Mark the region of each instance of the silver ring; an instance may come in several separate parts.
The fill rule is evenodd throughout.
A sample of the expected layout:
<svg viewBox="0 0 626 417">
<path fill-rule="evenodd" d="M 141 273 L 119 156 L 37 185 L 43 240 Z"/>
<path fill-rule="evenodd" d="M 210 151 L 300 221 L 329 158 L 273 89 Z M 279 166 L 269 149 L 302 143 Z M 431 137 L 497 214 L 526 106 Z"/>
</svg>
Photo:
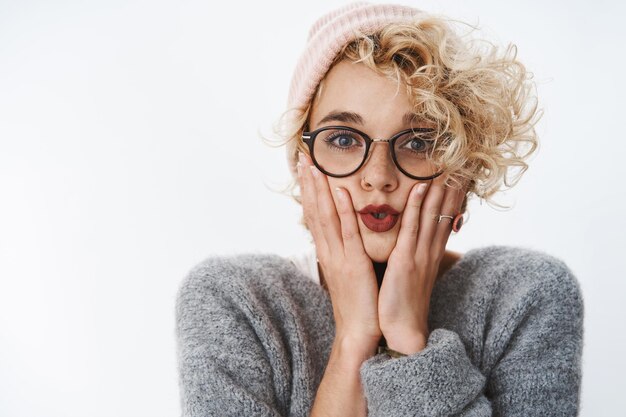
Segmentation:
<svg viewBox="0 0 626 417">
<path fill-rule="evenodd" d="M 435 219 L 437 219 L 437 223 L 440 223 L 443 217 L 444 218 L 448 218 L 452 220 L 454 220 L 455 217 L 454 216 L 446 215 L 441 215 L 441 214 Z"/>
</svg>

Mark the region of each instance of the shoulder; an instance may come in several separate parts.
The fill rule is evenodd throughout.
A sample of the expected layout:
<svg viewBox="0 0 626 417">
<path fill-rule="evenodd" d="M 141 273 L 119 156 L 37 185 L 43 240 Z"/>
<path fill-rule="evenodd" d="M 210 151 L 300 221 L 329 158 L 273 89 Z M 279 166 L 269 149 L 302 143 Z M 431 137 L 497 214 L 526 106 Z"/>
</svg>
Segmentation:
<svg viewBox="0 0 626 417">
<path fill-rule="evenodd" d="M 240 304 L 271 299 L 283 299 L 298 293 L 310 291 L 316 285 L 302 273 L 291 260 L 275 254 L 267 254 L 249 253 L 247 254 L 213 256 L 207 257 L 192 268 L 183 279 L 178 289 L 177 302 L 179 309 L 182 304 L 204 304 L 209 299 L 219 299 L 225 302 Z"/>
<path fill-rule="evenodd" d="M 531 298 L 536 301 L 541 299 L 550 300 L 555 300 L 582 307 L 582 296 L 579 282 L 576 276 L 563 260 L 555 256 L 539 250 L 518 246 L 492 245 L 468 251 L 458 263 L 459 269 L 463 271 L 463 275 L 476 284 L 489 289 L 494 295 L 506 300 L 519 299 L 525 297 Z"/>
<path fill-rule="evenodd" d="M 539 282 L 553 281 L 563 283 L 577 284 L 577 280 L 570 269 L 562 259 L 539 250 L 518 246 L 493 245 L 470 250 L 464 256 L 470 268 L 477 271 L 489 272 L 493 275 L 505 275 L 511 277 L 517 277 L 516 282 L 526 281 L 532 285 Z"/>
<path fill-rule="evenodd" d="M 228 281 L 233 277 L 239 277 L 251 279 L 258 276 L 267 275 L 270 279 L 278 273 L 285 272 L 290 263 L 287 259 L 274 254 L 250 253 L 245 254 L 229 255 L 217 255 L 208 257 L 192 267 L 185 279 L 191 284 L 205 284 L 208 282 L 214 283 L 217 281 Z"/>
<path fill-rule="evenodd" d="M 545 336 L 562 338 L 559 346 L 578 353 L 582 338 L 584 309 L 582 293 L 577 278 L 562 259 L 541 251 L 525 247 L 493 245 L 469 250 L 446 274 L 436 288 L 436 297 L 433 303 L 432 319 L 434 327 L 444 327 L 457 332 L 476 357 L 484 357 L 484 348 L 489 350 L 489 359 L 483 364 L 488 368 L 508 349 L 518 350 L 519 354 L 509 356 L 524 359 L 526 353 L 548 349 L 545 343 L 552 343 Z"/>
<path fill-rule="evenodd" d="M 332 306 L 323 289 L 300 271 L 291 260 L 274 254 L 243 254 L 231 256 L 211 256 L 194 266 L 183 279 L 178 290 L 175 302 L 175 318 L 178 337 L 182 342 L 190 340 L 192 344 L 198 343 L 207 346 L 219 339 L 222 344 L 236 335 L 237 340 L 269 340 L 275 344 L 279 340 L 291 340 L 302 331 L 316 331 L 323 336 L 332 325 Z"/>
</svg>

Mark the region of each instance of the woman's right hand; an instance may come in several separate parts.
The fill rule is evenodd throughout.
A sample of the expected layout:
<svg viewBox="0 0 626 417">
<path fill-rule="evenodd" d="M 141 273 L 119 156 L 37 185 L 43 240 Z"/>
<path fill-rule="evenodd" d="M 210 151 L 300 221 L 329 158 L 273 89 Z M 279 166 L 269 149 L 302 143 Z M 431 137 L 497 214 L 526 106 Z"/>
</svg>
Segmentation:
<svg viewBox="0 0 626 417">
<path fill-rule="evenodd" d="M 319 262 L 331 299 L 335 321 L 335 341 L 373 355 L 382 335 L 378 318 L 378 286 L 372 262 L 366 252 L 359 232 L 357 220 L 350 195 L 346 189 L 336 188 L 334 200 L 326 176 L 313 165 L 309 157 L 300 152 L 298 167 L 298 171 L 305 222 L 313 237 Z"/>
</svg>

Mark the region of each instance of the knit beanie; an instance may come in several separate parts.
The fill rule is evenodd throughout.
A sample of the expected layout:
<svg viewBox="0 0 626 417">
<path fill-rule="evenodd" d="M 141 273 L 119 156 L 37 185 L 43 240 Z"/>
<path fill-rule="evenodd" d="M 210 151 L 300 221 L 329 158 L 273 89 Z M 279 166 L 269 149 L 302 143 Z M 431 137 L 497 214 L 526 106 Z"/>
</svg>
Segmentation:
<svg viewBox="0 0 626 417">
<path fill-rule="evenodd" d="M 287 106 L 289 110 L 295 109 L 302 110 L 307 106 L 319 84 L 329 70 L 331 65 L 343 46 L 357 38 L 360 34 L 369 35 L 378 31 L 388 24 L 393 23 L 408 23 L 415 22 L 417 17 L 424 12 L 407 6 L 388 4 L 372 4 L 360 1 L 349 4 L 329 12 L 318 19 L 309 30 L 306 46 L 297 63 L 290 85 Z M 295 179 L 296 175 L 297 146 L 295 142 L 289 142 L 287 146 L 287 159 L 291 174 Z"/>
<path fill-rule="evenodd" d="M 415 17 L 423 12 L 417 9 L 407 6 L 388 4 L 371 4 L 367 2 L 354 2 L 332 11 L 319 18 L 312 26 L 309 31 L 306 46 L 298 61 L 291 81 L 287 104 L 289 109 L 295 108 L 303 109 L 312 97 L 319 83 L 324 77 L 342 47 L 358 37 L 359 32 L 368 35 L 374 33 L 390 23 L 406 23 L 415 21 Z"/>
</svg>

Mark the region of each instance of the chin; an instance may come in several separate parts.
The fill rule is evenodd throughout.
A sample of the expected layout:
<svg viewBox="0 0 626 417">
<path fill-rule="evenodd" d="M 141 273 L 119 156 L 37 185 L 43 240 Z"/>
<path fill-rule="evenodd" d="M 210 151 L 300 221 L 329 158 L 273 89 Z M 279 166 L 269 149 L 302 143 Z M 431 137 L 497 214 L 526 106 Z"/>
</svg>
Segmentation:
<svg viewBox="0 0 626 417">
<path fill-rule="evenodd" d="M 364 247 L 367 254 L 373 261 L 378 263 L 387 262 L 391 253 L 395 246 L 397 238 L 397 234 L 387 233 L 383 234 L 373 233 L 367 233 L 363 238 Z"/>
</svg>

